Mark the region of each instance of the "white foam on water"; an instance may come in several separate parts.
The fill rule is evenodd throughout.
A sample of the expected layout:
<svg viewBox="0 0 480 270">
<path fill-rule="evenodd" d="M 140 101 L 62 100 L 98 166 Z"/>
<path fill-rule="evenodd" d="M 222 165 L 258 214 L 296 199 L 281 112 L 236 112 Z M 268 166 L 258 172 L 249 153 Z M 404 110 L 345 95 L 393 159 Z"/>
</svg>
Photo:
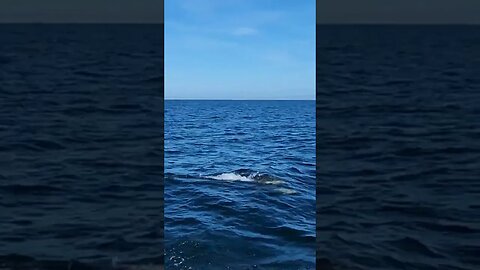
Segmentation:
<svg viewBox="0 0 480 270">
<path fill-rule="evenodd" d="M 283 184 L 284 182 L 280 180 L 267 180 L 269 181 L 264 181 L 261 183 L 271 185 L 276 185 Z"/>
<path fill-rule="evenodd" d="M 271 178 L 273 177 L 267 178 L 268 177 L 263 178 L 259 172 L 256 172 L 248 174 L 249 175 L 243 174 L 244 175 L 234 172 L 227 172 L 229 173 L 224 173 L 216 175 L 206 176 L 205 177 L 205 178 L 217 180 L 232 181 L 254 182 L 256 182 L 260 184 L 269 185 L 279 185 L 284 184 L 284 181 L 277 178 Z"/>
<path fill-rule="evenodd" d="M 295 194 L 298 192 L 296 191 L 291 189 L 285 188 L 276 188 L 275 190 L 283 194 L 289 195 L 291 194 Z"/>
<path fill-rule="evenodd" d="M 207 176 L 207 178 L 216 180 L 235 181 L 242 181 L 251 182 L 255 180 L 253 178 L 249 176 L 247 177 L 234 173 L 223 173 L 218 175 L 212 176 Z"/>
</svg>

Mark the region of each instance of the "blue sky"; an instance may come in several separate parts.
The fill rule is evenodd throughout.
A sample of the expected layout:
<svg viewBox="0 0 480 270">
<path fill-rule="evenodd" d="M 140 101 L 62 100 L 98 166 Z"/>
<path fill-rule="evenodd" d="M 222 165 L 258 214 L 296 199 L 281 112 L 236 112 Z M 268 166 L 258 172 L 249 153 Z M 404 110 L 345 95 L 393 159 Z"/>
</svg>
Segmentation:
<svg viewBox="0 0 480 270">
<path fill-rule="evenodd" d="M 315 99 L 315 0 L 165 0 L 165 99 Z"/>
</svg>

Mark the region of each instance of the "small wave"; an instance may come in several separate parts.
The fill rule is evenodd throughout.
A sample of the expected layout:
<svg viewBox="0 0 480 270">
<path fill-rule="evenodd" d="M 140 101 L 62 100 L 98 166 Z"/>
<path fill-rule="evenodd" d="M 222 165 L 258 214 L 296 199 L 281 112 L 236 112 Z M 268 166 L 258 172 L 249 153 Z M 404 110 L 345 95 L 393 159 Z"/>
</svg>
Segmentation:
<svg viewBox="0 0 480 270">
<path fill-rule="evenodd" d="M 389 244 L 399 249 L 400 249 L 418 254 L 422 254 L 430 257 L 437 258 L 442 258 L 443 256 L 434 251 L 425 244 L 418 239 L 413 238 L 409 237 L 405 237 L 397 240 L 387 241 Z"/>
</svg>

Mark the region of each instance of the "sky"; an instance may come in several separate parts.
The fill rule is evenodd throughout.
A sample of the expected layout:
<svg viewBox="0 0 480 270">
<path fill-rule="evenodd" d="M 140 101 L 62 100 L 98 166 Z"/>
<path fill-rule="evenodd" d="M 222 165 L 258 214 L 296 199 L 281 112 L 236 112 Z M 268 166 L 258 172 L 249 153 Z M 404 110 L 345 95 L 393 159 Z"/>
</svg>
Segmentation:
<svg viewBox="0 0 480 270">
<path fill-rule="evenodd" d="M 362 23 L 377 24 L 381 23 L 404 24 L 480 24 L 480 0 L 317 0 L 317 23 L 328 24 L 349 24 Z"/>
<path fill-rule="evenodd" d="M 0 23 L 69 23 L 163 23 L 163 0 L 0 0 Z"/>
<path fill-rule="evenodd" d="M 294 1 L 290 0 L 165 0 L 165 99 L 315 99 L 315 0 Z"/>
</svg>

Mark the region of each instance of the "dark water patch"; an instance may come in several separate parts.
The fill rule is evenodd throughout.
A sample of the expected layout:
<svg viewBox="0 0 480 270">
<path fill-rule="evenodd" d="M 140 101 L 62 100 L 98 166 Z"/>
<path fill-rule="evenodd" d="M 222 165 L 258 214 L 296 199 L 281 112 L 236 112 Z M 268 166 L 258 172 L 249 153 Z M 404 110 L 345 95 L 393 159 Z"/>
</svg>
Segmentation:
<svg viewBox="0 0 480 270">
<path fill-rule="evenodd" d="M 318 123 L 317 158 L 317 253 L 329 259 L 338 269 L 477 269 L 480 264 L 474 252 L 480 249 L 478 244 L 480 216 L 477 209 L 479 194 L 476 177 L 480 159 L 480 149 L 477 136 L 479 111 L 475 104 L 480 102 L 480 96 L 473 89 L 479 88 L 478 52 L 472 51 L 472 40 L 480 39 L 478 26 L 318 26 L 317 34 L 317 76 L 317 119 Z"/>
<path fill-rule="evenodd" d="M 108 270 L 160 270 L 164 269 L 160 262 L 163 261 L 163 257 L 151 257 L 141 260 L 125 262 L 119 262 L 116 258 L 106 261 L 102 261 L 91 263 L 84 263 L 77 260 L 37 260 L 31 257 L 15 254 L 10 254 L 8 255 L 0 256 L 0 265 L 6 270 L 28 270 L 32 269 L 45 270 Z M 88 256 L 81 259 L 88 261 L 98 261 L 98 256 Z M 157 263 L 152 263 L 153 260 Z"/>
<path fill-rule="evenodd" d="M 399 240 L 386 241 L 387 244 L 407 252 L 411 252 L 412 254 L 416 254 L 423 255 L 436 258 L 441 257 L 439 258 L 444 257 L 439 254 L 433 251 L 424 244 L 418 240 L 410 237 L 404 237 L 406 238 L 398 239 Z"/>
<path fill-rule="evenodd" d="M 33 222 L 29 220 L 15 220 L 11 221 L 12 224 L 20 226 L 27 226 L 33 224 Z"/>
<path fill-rule="evenodd" d="M 113 110 L 133 111 L 140 110 L 142 109 L 142 106 L 138 104 L 116 104 L 109 107 L 109 108 Z"/>
<path fill-rule="evenodd" d="M 3 241 L 13 243 L 23 242 L 27 240 L 27 239 L 23 237 L 13 236 L 4 236 L 0 238 Z"/>
<path fill-rule="evenodd" d="M 456 233 L 467 234 L 478 233 L 479 229 L 472 228 L 470 225 L 454 224 L 445 224 L 426 222 L 417 222 L 416 226 L 422 227 L 428 230 L 441 232 L 448 233 Z"/>
<path fill-rule="evenodd" d="M 45 185 L 35 185 L 29 184 L 31 185 L 19 184 L 14 184 L 10 185 L 2 185 L 0 186 L 0 190 L 1 190 L 5 192 L 20 195 L 46 195 L 61 192 L 64 190 L 62 188 Z"/>
<path fill-rule="evenodd" d="M 118 238 L 113 240 L 99 244 L 95 247 L 100 250 L 119 251 L 123 252 L 130 251 L 131 251 L 136 248 L 138 244 L 135 243 L 130 241 L 126 241 L 126 240 L 122 238 Z"/>
<path fill-rule="evenodd" d="M 0 197 L 0 256 L 12 253 L 29 256 L 31 263 L 13 265 L 6 256 L 2 268 L 23 269 L 69 269 L 68 263 L 71 259 L 92 262 L 91 269 L 99 269 L 95 263 L 101 260 L 109 262 L 106 269 L 112 269 L 111 260 L 116 256 L 121 262 L 159 257 L 158 250 L 162 250 L 163 220 L 163 163 L 161 122 L 163 113 L 162 85 L 146 81 L 163 73 L 163 25 L 51 25 L 9 24 L 0 26 L 3 38 L 0 47 L 0 75 L 2 82 L 0 89 Z M 115 252 L 115 247 L 98 249 L 96 245 L 107 244 L 115 238 L 111 235 L 121 235 L 133 248 Z M 154 225 L 162 233 L 151 234 L 151 238 L 136 238 L 140 233 L 151 233 Z M 44 261 L 52 258 L 59 261 L 58 266 Z"/>
</svg>

